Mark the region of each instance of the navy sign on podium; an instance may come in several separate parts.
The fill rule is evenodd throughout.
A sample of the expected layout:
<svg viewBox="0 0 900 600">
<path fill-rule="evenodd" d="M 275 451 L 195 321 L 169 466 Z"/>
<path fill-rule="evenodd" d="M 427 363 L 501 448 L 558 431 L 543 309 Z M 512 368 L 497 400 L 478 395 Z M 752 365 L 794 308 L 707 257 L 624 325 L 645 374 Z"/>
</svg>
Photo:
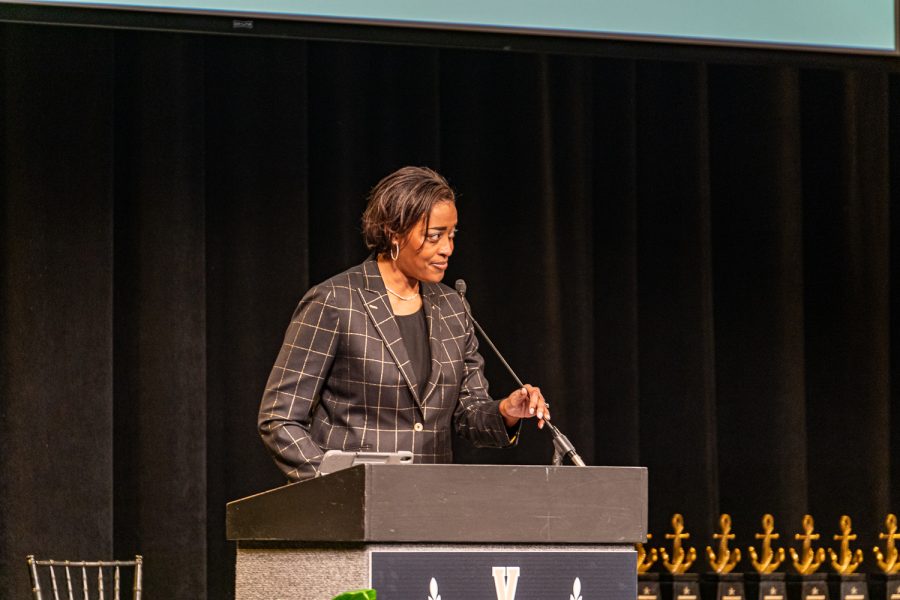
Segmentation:
<svg viewBox="0 0 900 600">
<path fill-rule="evenodd" d="M 585 551 L 499 552 L 473 551 L 449 552 L 371 551 L 371 586 L 378 591 L 378 600 L 407 600 L 411 598 L 431 600 L 633 600 L 637 595 L 634 552 Z"/>
</svg>

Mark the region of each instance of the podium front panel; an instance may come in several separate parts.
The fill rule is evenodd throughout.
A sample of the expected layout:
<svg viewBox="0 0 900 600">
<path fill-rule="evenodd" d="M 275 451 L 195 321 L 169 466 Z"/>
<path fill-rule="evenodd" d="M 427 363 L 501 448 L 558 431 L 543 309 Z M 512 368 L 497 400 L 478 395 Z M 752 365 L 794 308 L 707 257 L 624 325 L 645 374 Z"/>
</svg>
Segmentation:
<svg viewBox="0 0 900 600">
<path fill-rule="evenodd" d="M 637 594 L 636 553 L 631 546 L 535 545 L 464 545 L 395 544 L 303 545 L 241 543 L 238 550 L 236 574 L 236 600 L 322 600 L 346 591 L 371 587 L 377 590 L 379 600 L 441 599 L 488 600 L 570 600 L 570 596 L 611 600 L 634 600 Z"/>
</svg>

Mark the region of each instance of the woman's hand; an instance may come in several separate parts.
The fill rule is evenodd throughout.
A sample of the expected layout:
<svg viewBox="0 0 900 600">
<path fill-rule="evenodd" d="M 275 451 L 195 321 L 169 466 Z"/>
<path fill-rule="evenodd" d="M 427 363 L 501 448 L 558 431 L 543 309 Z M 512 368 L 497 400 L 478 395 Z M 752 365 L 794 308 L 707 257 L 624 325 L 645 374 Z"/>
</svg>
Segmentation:
<svg viewBox="0 0 900 600">
<path fill-rule="evenodd" d="M 519 419 L 536 417 L 539 419 L 538 428 L 543 428 L 545 421 L 550 421 L 549 404 L 545 400 L 539 389 L 526 383 L 523 388 L 518 389 L 501 401 L 499 406 L 501 414 L 509 428 L 515 425 Z"/>
</svg>

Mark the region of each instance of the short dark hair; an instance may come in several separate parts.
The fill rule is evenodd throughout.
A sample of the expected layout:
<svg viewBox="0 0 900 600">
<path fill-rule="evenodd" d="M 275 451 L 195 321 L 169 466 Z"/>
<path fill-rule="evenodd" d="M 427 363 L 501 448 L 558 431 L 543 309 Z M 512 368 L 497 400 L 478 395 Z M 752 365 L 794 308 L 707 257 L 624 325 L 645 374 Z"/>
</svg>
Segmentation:
<svg viewBox="0 0 900 600">
<path fill-rule="evenodd" d="M 405 166 L 386 176 L 373 187 L 368 196 L 367 206 L 362 217 L 362 227 L 365 243 L 368 249 L 378 254 L 389 253 L 392 237 L 405 235 L 424 218 L 426 223 L 433 207 L 440 202 L 455 202 L 454 192 L 444 177 L 427 167 Z"/>
</svg>

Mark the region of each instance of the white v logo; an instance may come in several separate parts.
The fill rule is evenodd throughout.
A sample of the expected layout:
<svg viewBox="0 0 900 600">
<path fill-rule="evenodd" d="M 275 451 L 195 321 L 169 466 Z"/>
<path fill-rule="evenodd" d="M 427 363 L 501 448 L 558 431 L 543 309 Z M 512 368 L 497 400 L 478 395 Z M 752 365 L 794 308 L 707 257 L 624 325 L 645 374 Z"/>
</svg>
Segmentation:
<svg viewBox="0 0 900 600">
<path fill-rule="evenodd" d="M 492 568 L 492 572 L 495 583 L 495 587 L 497 596 L 497 600 L 515 600 L 518 579 L 520 574 L 520 567 L 495 567 Z"/>
</svg>

